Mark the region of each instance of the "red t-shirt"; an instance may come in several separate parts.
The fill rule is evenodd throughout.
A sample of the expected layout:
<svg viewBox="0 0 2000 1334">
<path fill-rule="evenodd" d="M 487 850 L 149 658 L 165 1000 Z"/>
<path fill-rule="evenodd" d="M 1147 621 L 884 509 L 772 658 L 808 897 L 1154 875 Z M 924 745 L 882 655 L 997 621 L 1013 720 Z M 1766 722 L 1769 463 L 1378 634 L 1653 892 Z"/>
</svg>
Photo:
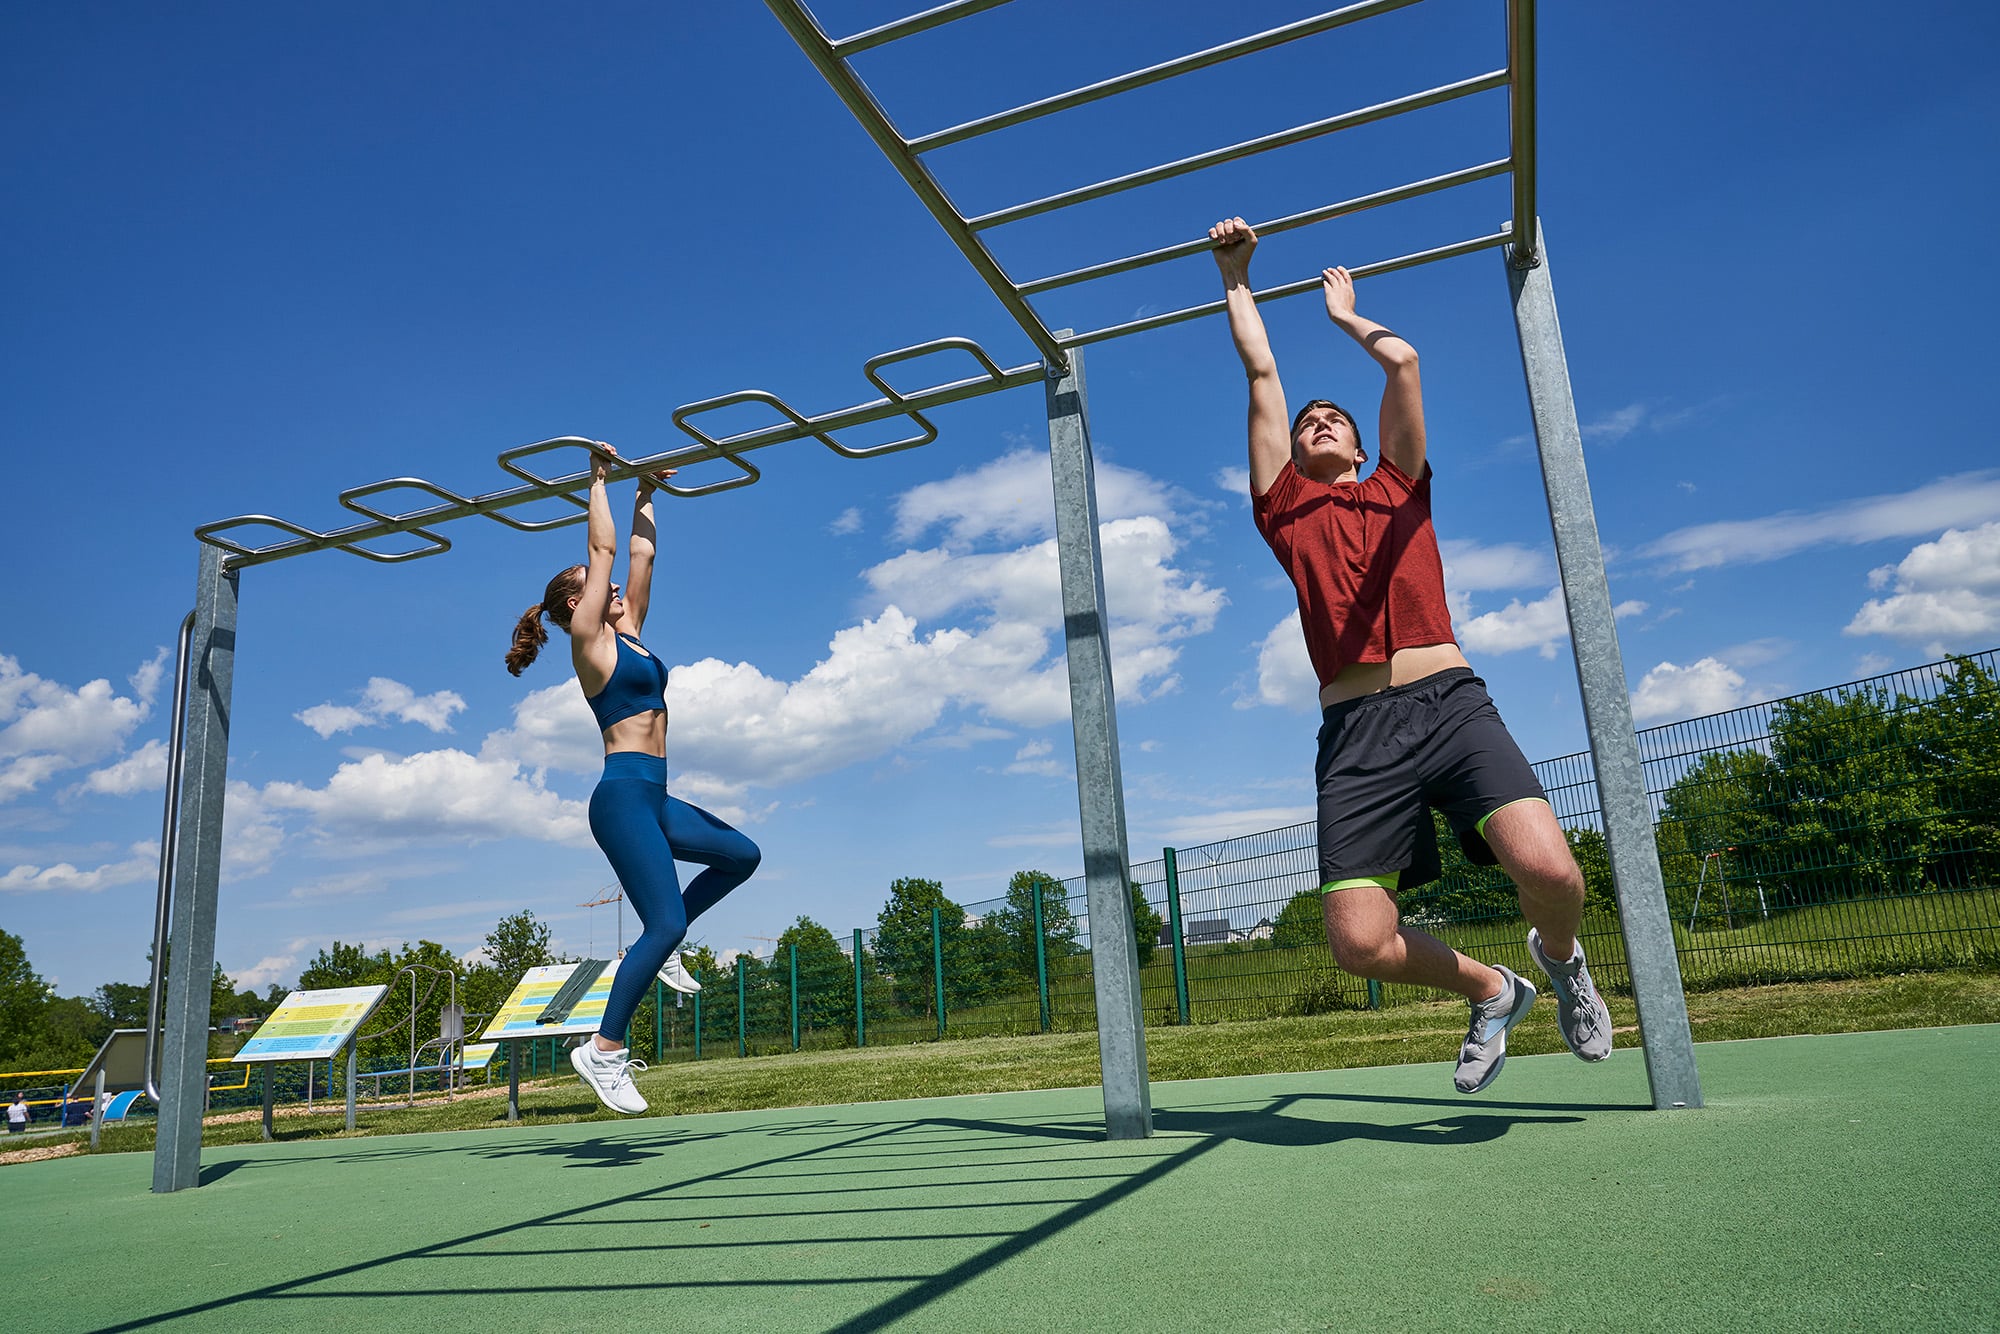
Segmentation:
<svg viewBox="0 0 2000 1334">
<path fill-rule="evenodd" d="M 1322 688 L 1350 663 L 1386 662 L 1396 649 L 1455 642 L 1445 598 L 1442 570 L 1430 509 L 1432 468 L 1426 463 L 1422 479 L 1414 481 L 1384 458 L 1366 479 L 1355 483 L 1324 483 L 1305 478 L 1289 460 L 1265 495 L 1253 496 L 1253 516 L 1258 528 L 1294 583 L 1308 652 Z"/>
</svg>

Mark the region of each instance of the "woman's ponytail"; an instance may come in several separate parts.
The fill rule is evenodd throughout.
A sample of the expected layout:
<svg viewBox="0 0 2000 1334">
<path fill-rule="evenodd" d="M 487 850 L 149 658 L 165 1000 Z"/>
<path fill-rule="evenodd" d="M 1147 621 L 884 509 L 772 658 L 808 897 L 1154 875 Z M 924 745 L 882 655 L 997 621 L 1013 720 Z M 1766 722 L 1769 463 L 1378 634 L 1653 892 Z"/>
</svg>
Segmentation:
<svg viewBox="0 0 2000 1334">
<path fill-rule="evenodd" d="M 544 607 L 537 603 L 522 614 L 514 628 L 512 645 L 505 658 L 507 667 L 511 674 L 517 677 L 534 662 L 542 645 L 546 643 L 548 636 L 541 624 Z"/>
</svg>

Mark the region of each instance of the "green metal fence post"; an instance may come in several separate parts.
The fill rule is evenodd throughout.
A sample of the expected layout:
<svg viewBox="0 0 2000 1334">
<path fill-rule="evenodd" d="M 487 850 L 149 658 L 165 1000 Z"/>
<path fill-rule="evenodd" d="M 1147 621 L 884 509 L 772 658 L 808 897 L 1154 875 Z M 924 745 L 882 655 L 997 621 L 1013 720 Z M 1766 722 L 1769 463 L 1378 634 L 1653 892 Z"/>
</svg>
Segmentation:
<svg viewBox="0 0 2000 1334">
<path fill-rule="evenodd" d="M 1379 1010 L 1382 1003 L 1382 994 L 1381 985 L 1378 980 L 1370 978 L 1367 982 L 1368 1009 Z"/>
<path fill-rule="evenodd" d="M 861 1048 L 866 1046 L 865 1027 L 863 951 L 862 931 L 858 928 L 853 931 L 853 944 L 856 1034 L 856 1045 Z"/>
<path fill-rule="evenodd" d="M 1172 942 L 1171 946 L 1177 1005 L 1178 1023 L 1183 1026 L 1190 1023 L 1190 1003 L 1177 868 L 1177 857 L 1174 849 L 1167 847 L 1162 850 Z"/>
<path fill-rule="evenodd" d="M 1037 878 L 1033 884 L 1033 924 L 1038 985 L 1040 1030 L 1046 1034 L 1051 1028 L 1042 897 L 1046 884 Z"/>
<path fill-rule="evenodd" d="M 945 992 L 941 938 L 941 908 L 934 906 L 932 913 L 932 925 L 935 999 L 936 1015 L 936 1032 L 939 1039 L 944 1036 L 946 1027 L 945 1012 Z"/>
<path fill-rule="evenodd" d="M 656 1061 L 661 1061 L 664 1057 L 663 984 L 657 977 L 655 983 L 655 1035 Z"/>
<path fill-rule="evenodd" d="M 744 964 L 745 955 L 739 954 L 735 959 L 737 985 L 739 1057 L 747 1057 L 747 974 Z"/>
<path fill-rule="evenodd" d="M 789 951 L 791 1002 L 791 1045 L 794 1052 L 800 1050 L 800 1019 L 797 945 L 788 946 Z"/>
<path fill-rule="evenodd" d="M 694 1014 L 693 1023 L 694 1027 L 693 1046 L 694 1059 L 698 1060 L 702 1059 L 702 1026 L 703 1018 L 702 991 L 697 991 L 694 996 Z M 703 982 L 698 973 L 694 974 L 697 982 Z"/>
</svg>

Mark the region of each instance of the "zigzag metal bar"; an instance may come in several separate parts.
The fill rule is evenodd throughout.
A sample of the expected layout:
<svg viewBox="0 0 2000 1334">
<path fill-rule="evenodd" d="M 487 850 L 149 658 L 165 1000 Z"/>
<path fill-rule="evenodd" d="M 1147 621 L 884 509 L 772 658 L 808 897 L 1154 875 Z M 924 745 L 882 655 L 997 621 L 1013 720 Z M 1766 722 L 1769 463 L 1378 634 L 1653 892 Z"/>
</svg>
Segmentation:
<svg viewBox="0 0 2000 1334">
<path fill-rule="evenodd" d="M 811 438 L 847 458 L 865 458 L 920 446 L 936 439 L 936 429 L 922 411 L 1040 381 L 1045 367 L 1039 362 L 1003 369 L 974 340 L 951 336 L 880 354 L 863 365 L 864 374 L 884 397 L 813 417 L 805 416 L 765 390 L 747 390 L 684 406 L 674 412 L 674 424 L 694 443 L 637 459 L 618 459 L 609 474 L 613 481 L 713 460 L 725 460 L 743 474 L 694 486 L 664 486 L 676 496 L 692 497 L 753 484 L 762 474 L 738 455 L 776 444 Z M 338 497 L 344 507 L 368 518 L 366 522 L 324 532 L 266 514 L 241 515 L 196 527 L 195 537 L 231 553 L 234 569 L 330 548 L 379 562 L 395 563 L 448 552 L 450 541 L 430 528 L 461 517 L 479 514 L 522 531 L 543 531 L 584 522 L 589 470 L 545 478 L 520 465 L 520 459 L 561 449 L 594 450 L 597 443 L 581 436 L 566 436 L 515 447 L 498 455 L 497 464 L 523 484 L 470 498 L 421 477 L 394 478 L 350 489 Z M 881 377 L 882 368 L 943 351 L 965 351 L 979 363 L 980 374 L 907 392 L 896 391 Z M 704 411 L 745 402 L 767 403 L 787 419 L 778 424 L 719 438 L 709 436 L 685 420 Z M 847 446 L 835 437 L 844 430 L 901 416 L 916 424 L 918 434 L 872 446 Z M 577 506 L 579 513 L 546 520 L 518 520 L 501 511 L 551 498 Z M 397 512 L 364 503 L 369 497 L 400 489 L 419 491 L 441 502 Z M 222 534 L 246 527 L 267 527 L 292 535 L 292 540 L 251 547 Z M 407 552 L 381 552 L 363 544 L 402 533 L 422 539 L 426 545 Z"/>
</svg>

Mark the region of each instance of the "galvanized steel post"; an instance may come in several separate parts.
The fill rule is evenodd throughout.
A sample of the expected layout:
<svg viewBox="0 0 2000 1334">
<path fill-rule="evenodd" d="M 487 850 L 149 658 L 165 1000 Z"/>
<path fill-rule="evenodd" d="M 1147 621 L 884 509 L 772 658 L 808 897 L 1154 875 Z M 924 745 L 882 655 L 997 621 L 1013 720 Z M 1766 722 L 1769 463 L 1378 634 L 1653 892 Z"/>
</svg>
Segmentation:
<svg viewBox="0 0 2000 1334">
<path fill-rule="evenodd" d="M 1638 1011 L 1650 1088 L 1655 1108 L 1701 1106 L 1702 1097 L 1640 752 L 1635 731 L 1547 258 L 1538 223 L 1527 247 L 1507 249 L 1507 271 L 1537 438 L 1629 968 Z"/>
<path fill-rule="evenodd" d="M 1046 391 L 1060 576 L 1106 1125 L 1111 1140 L 1150 1137 L 1152 1126 L 1136 945 L 1132 920 L 1128 848 L 1093 465 L 1088 435 L 1087 404 L 1081 352 L 1071 349 L 1068 367 L 1047 363 Z"/>
<path fill-rule="evenodd" d="M 198 1186 L 215 939 L 238 600 L 238 576 L 224 564 L 225 553 L 207 544 L 201 545 L 182 765 L 182 799 L 178 817 L 171 942 L 167 990 L 153 1189 L 160 1194 Z"/>
<path fill-rule="evenodd" d="M 264 1062 L 263 1067 L 263 1080 L 261 1100 L 262 1122 L 261 1128 L 263 1141 L 273 1140 L 273 1120 L 275 1096 L 275 1084 L 276 1062 Z"/>
<path fill-rule="evenodd" d="M 356 1074 L 358 1039 L 358 1034 L 347 1043 L 345 1106 L 345 1129 L 350 1132 L 356 1130 Z M 414 1012 L 411 1023 L 414 1029 Z"/>
<path fill-rule="evenodd" d="M 1178 1023 L 1185 1027 L 1190 1021 L 1190 1004 L 1178 881 L 1176 852 L 1172 847 L 1162 849 L 1168 902 L 1170 929 L 1172 936 L 1172 961 L 1175 981 Z"/>
</svg>

